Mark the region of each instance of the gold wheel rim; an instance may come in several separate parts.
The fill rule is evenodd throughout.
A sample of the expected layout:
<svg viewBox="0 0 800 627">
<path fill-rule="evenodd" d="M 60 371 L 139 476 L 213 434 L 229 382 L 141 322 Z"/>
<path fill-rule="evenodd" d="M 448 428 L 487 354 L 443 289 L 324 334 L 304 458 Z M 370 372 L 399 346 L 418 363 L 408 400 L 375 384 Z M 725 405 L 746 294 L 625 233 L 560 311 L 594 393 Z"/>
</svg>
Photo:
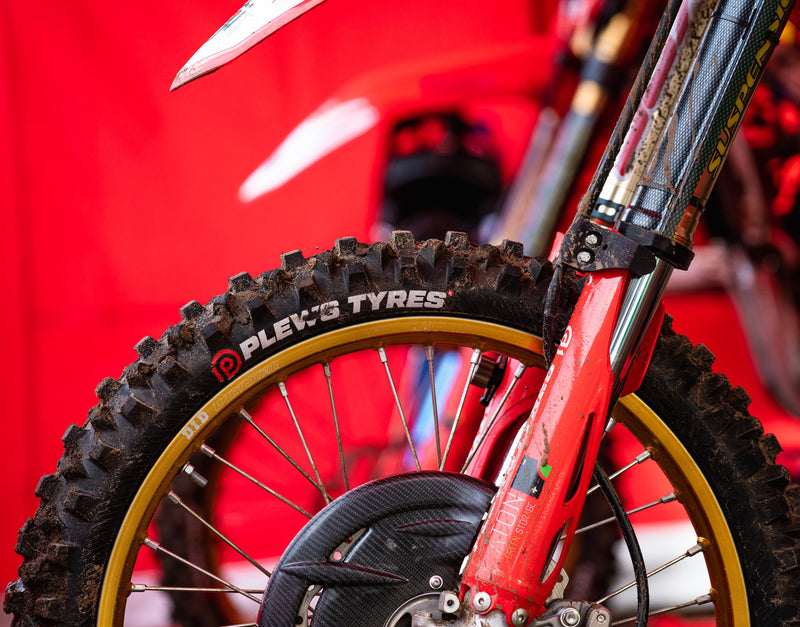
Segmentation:
<svg viewBox="0 0 800 627">
<path fill-rule="evenodd" d="M 288 348 L 267 359 L 228 384 L 186 422 L 197 424 L 196 417 L 206 415 L 202 424 L 189 439 L 180 431 L 167 446 L 142 483 L 126 514 L 112 549 L 101 590 L 98 612 L 98 626 L 104 627 L 123 625 L 125 605 L 129 591 L 123 582 L 128 582 L 150 521 L 176 474 L 216 426 L 234 410 L 266 389 L 302 369 L 344 353 L 396 344 L 413 343 L 457 344 L 499 351 L 532 365 L 542 366 L 541 340 L 529 333 L 484 321 L 443 317 L 411 317 L 365 323 L 330 332 Z M 749 625 L 746 588 L 733 539 L 718 502 L 703 474 L 675 435 L 644 402 L 633 394 L 620 400 L 613 414 L 659 461 L 660 466 L 678 492 L 699 536 L 706 539 L 714 550 L 704 552 L 710 577 L 715 590 L 714 599 L 719 624 L 736 626 Z"/>
<path fill-rule="evenodd" d="M 693 524 L 701 542 L 708 542 L 712 550 L 703 551 L 713 588 L 711 593 L 715 603 L 718 625 L 749 626 L 749 613 L 746 587 L 733 538 L 718 501 L 704 475 L 682 443 L 653 410 L 633 393 L 619 401 L 614 411 L 615 416 L 651 453 L 674 487 Z"/>
</svg>

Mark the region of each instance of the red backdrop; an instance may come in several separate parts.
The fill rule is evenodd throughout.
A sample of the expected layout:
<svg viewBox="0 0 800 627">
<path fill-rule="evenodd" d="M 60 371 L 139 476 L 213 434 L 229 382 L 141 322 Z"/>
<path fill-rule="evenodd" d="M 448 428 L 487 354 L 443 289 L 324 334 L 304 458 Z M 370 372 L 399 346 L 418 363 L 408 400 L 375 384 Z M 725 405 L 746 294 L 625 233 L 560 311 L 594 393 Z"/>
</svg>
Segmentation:
<svg viewBox="0 0 800 627">
<path fill-rule="evenodd" d="M 464 48 L 474 41 L 489 42 L 528 31 L 528 14 L 525 0 L 506 1 L 502 13 L 483 1 L 464 0 L 457 11 L 445 0 L 381 3 L 347 0 L 325 3 L 225 69 L 171 94 L 167 91 L 174 75 L 194 51 L 240 6 L 243 0 L 113 3 L 99 0 L 41 1 L 10 0 L 0 3 L 0 264 L 4 297 L 0 315 L 4 337 L 0 373 L 5 448 L 0 460 L 5 494 L 0 519 L 0 583 L 14 578 L 18 559 L 12 552 L 17 530 L 37 505 L 32 493 L 40 475 L 53 471 L 62 449 L 59 438 L 71 422 L 82 422 L 95 400 L 93 389 L 104 376 L 116 377 L 135 356 L 132 346 L 145 334 L 157 336 L 179 318 L 177 308 L 193 298 L 204 302 L 227 288 L 227 277 L 244 270 L 255 274 L 278 265 L 280 251 L 330 246 L 340 234 L 366 237 L 369 220 L 367 170 L 352 167 L 368 158 L 374 140 L 364 137 L 268 197 L 246 206 L 236 200 L 237 187 L 294 126 L 347 80 L 382 63 Z"/>
<path fill-rule="evenodd" d="M 229 67 L 171 94 L 167 90 L 175 73 L 204 40 L 237 10 L 242 0 L 112 3 L 99 0 L 7 0 L 0 4 L 0 267 L 2 278 L 0 389 L 4 446 L 0 461 L 4 490 L 0 530 L 0 582 L 12 580 L 19 560 L 12 552 L 17 530 L 37 504 L 32 492 L 40 475 L 53 471 L 62 449 L 59 439 L 70 422 L 82 422 L 95 400 L 92 390 L 104 376 L 116 376 L 136 357 L 132 347 L 144 334 L 156 336 L 178 319 L 177 308 L 193 298 L 204 302 L 225 289 L 227 277 L 245 270 L 255 274 L 277 265 L 280 251 L 330 246 L 339 235 L 366 237 L 370 220 L 367 171 L 356 166 L 368 158 L 375 138 L 363 137 L 278 191 L 250 205 L 239 205 L 235 194 L 240 183 L 298 122 L 325 100 L 342 83 L 389 60 L 409 59 L 526 33 L 530 18 L 526 0 L 506 0 L 501 11 L 481 0 L 461 0 L 457 10 L 446 0 L 383 3 L 347 0 L 325 3 Z M 746 384 L 751 377 L 747 362 L 730 338 L 731 311 L 724 298 L 715 297 L 705 303 L 720 310 L 707 342 L 735 366 L 734 383 Z M 775 410 L 763 394 L 755 397 L 767 413 Z"/>
</svg>

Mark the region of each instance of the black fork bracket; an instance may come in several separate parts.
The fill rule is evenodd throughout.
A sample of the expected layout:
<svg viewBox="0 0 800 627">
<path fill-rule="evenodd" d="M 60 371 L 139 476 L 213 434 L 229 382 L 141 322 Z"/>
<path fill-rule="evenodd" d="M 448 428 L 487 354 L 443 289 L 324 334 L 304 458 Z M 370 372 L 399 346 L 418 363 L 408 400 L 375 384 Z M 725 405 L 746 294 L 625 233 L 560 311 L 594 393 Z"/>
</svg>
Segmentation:
<svg viewBox="0 0 800 627">
<path fill-rule="evenodd" d="M 636 192 L 623 221 L 654 231 L 667 237 L 673 236 L 704 175 L 708 181 L 702 197 L 695 200 L 695 206 L 702 206 L 720 168 L 771 52 L 789 15 L 792 0 L 721 0 L 712 16 L 697 55 L 683 85 L 681 93 L 656 149 L 652 160 L 639 183 Z"/>
<path fill-rule="evenodd" d="M 578 215 L 563 238 L 559 251 L 558 263 L 570 266 L 582 272 L 588 272 L 609 269 L 626 269 L 636 276 L 642 276 L 653 271 L 656 261 L 655 255 L 642 244 L 623 234 L 596 224 L 584 216 Z"/>
</svg>

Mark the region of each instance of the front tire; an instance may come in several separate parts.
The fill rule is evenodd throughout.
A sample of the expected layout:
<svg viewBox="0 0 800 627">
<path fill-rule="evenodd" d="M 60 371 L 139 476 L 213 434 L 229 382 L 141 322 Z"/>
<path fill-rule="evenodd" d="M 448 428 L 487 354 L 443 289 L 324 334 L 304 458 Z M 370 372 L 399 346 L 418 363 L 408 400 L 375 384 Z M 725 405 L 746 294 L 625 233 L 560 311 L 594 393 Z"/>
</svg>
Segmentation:
<svg viewBox="0 0 800 627">
<path fill-rule="evenodd" d="M 462 233 L 417 244 L 408 232 L 396 232 L 390 243 L 361 244 L 350 238 L 339 240 L 333 250 L 306 259 L 298 252 L 283 255 L 281 268 L 254 278 L 242 273 L 231 279 L 229 290 L 203 307 L 194 301 L 181 310 L 183 320 L 156 339 L 146 338 L 136 346 L 140 357 L 117 380 L 107 379 L 98 387 L 99 402 L 83 427 L 71 427 L 64 436 L 65 452 L 56 473 L 43 477 L 37 489 L 41 506 L 21 531 L 16 550 L 25 558 L 18 580 L 7 588 L 6 605 L 18 625 L 130 625 L 136 599 L 163 598 L 151 588 L 181 588 L 176 579 L 205 580 L 200 591 L 168 590 L 177 621 L 195 625 L 202 615 L 213 624 L 252 624 L 272 561 L 307 520 L 330 500 L 367 480 L 439 465 L 432 439 L 413 431 L 423 425 L 429 397 L 416 398 L 413 393 L 426 378 L 428 347 L 433 347 L 435 368 L 458 368 L 473 351 L 501 353 L 536 369 L 543 366 L 540 332 L 544 296 L 553 270 L 546 261 L 524 259 L 521 245 L 471 247 Z M 629 459 L 618 459 L 631 443 L 646 459 L 620 478 L 628 485 L 670 483 L 681 502 L 663 506 L 701 541 L 701 555 L 692 559 L 714 587 L 693 592 L 721 625 L 795 625 L 798 620 L 797 488 L 788 488 L 788 473 L 773 462 L 780 447 L 746 411 L 747 397 L 710 370 L 712 355 L 672 332 L 666 324 L 638 395 L 623 399 L 613 414 L 619 421 L 609 457 L 623 467 Z M 170 537 L 173 522 L 154 524 L 155 513 L 161 521 L 183 516 L 197 533 Z M 228 566 L 242 563 L 251 571 L 238 586 Z M 214 569 L 239 592 L 219 592 L 226 585 L 200 572 Z M 153 578 L 161 561 L 178 565 L 166 579 Z M 454 411 L 442 407 L 442 440 Z M 244 485 L 256 486 L 261 498 L 243 497 Z M 309 611 L 298 607 L 299 624 L 309 621 Z M 636 481 L 638 468 L 648 468 L 647 480 Z M 174 555 L 196 554 L 190 566 Z M 627 612 L 624 599 L 615 610 L 615 619 Z M 457 377 L 455 397 L 466 384 Z M 245 524 L 237 522 L 244 515 L 256 516 Z"/>
</svg>

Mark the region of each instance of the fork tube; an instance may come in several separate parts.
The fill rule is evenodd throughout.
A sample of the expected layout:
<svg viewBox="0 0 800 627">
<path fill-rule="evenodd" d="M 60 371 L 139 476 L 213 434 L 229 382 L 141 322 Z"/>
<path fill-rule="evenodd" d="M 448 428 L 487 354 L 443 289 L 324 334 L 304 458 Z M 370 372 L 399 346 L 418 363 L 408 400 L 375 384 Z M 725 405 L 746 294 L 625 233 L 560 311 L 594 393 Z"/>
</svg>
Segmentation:
<svg viewBox="0 0 800 627">
<path fill-rule="evenodd" d="M 791 0 L 720 0 L 681 91 L 670 118 L 624 217 L 625 221 L 672 239 L 683 223 L 679 238 L 684 246 L 691 247 L 691 236 L 703 204 L 718 173 L 773 47 L 788 16 Z"/>
<path fill-rule="evenodd" d="M 669 36 L 683 0 L 669 0 L 641 67 L 610 138 L 607 147 L 593 176 L 592 183 L 581 201 L 580 212 L 588 215 L 596 205 L 604 182 L 610 174 L 625 139 L 634 121 L 643 96 L 655 70 Z"/>
<path fill-rule="evenodd" d="M 617 394 L 622 387 L 630 358 L 638 348 L 646 330 L 652 321 L 674 267 L 662 259 L 658 259 L 654 271 L 647 275 L 633 278 L 630 282 L 621 307 L 619 317 L 612 337 L 610 349 L 610 361 L 615 383 L 615 393 L 612 399 L 612 406 L 616 399 Z"/>
<path fill-rule="evenodd" d="M 708 33 L 697 54 L 697 59 L 661 140 L 646 176 L 642 179 L 624 220 L 656 231 L 688 249 L 692 247 L 692 237 L 704 205 L 708 197 L 774 44 L 788 16 L 789 0 L 763 1 L 757 7 L 747 3 L 725 0 L 712 17 Z M 612 341 L 611 361 L 617 383 L 615 392 L 619 391 L 626 367 L 652 317 L 673 268 L 660 259 L 655 271 L 649 275 L 631 280 Z M 713 86 L 722 82 L 725 97 L 721 98 Z"/>
</svg>

